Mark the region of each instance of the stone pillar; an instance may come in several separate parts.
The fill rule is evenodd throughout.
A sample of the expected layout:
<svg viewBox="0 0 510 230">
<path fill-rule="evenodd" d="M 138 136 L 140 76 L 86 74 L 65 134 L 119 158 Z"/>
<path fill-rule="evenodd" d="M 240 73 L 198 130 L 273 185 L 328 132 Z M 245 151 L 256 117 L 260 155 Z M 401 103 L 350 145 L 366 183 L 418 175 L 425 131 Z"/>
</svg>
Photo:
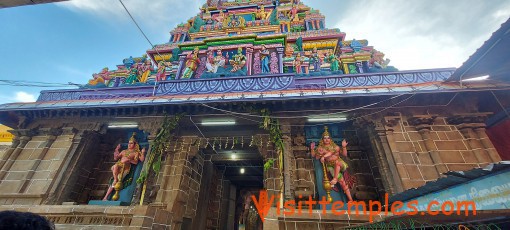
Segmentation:
<svg viewBox="0 0 510 230">
<path fill-rule="evenodd" d="M 274 160 L 273 166 L 264 171 L 264 187 L 267 191 L 269 197 L 273 196 L 278 197 L 276 196 L 281 196 L 281 189 L 284 183 L 280 170 L 278 154 L 273 150 L 274 148 L 271 144 L 269 147 L 266 143 L 270 140 L 268 135 L 257 135 L 255 138 L 256 144 L 258 148 L 260 154 L 262 155 L 264 162 L 266 162 L 271 159 Z M 277 202 L 273 203 L 276 205 Z"/>
<path fill-rule="evenodd" d="M 229 210 L 227 221 L 227 226 L 221 229 L 231 230 L 235 230 L 234 229 L 236 225 L 235 222 L 235 212 L 237 196 L 236 191 L 236 186 L 232 185 L 230 185 L 229 200 L 229 206 L 228 210 Z"/>
<path fill-rule="evenodd" d="M 213 173 L 214 167 L 211 161 L 205 161 L 203 169 L 204 176 L 202 177 L 199 195 L 198 203 L 198 207 L 202 207 L 197 210 L 195 219 L 193 217 L 192 229 L 206 229 L 208 213 L 209 212 L 208 205 L 210 201 L 211 189 L 211 185 L 212 185 L 211 181 L 213 178 Z"/>
<path fill-rule="evenodd" d="M 44 157 L 48 151 L 50 147 L 62 131 L 58 129 L 46 128 L 42 128 L 40 129 L 39 130 L 39 135 L 43 135 L 47 136 L 47 139 L 42 150 L 40 152 L 33 160 L 32 165 L 28 171 L 28 172 L 24 180 L 25 181 L 20 184 L 19 193 L 24 193 L 36 171 L 41 161 Z"/>
<path fill-rule="evenodd" d="M 201 161 L 198 163 L 203 165 L 203 159 L 198 154 L 200 146 L 196 145 L 199 138 L 195 136 L 186 136 L 181 138 L 176 142 L 177 146 L 170 146 L 175 148 L 175 152 L 171 152 L 172 156 L 168 157 L 163 167 L 163 172 L 161 186 L 155 201 L 151 206 L 160 206 L 173 213 L 172 220 L 172 229 L 180 229 L 183 222 L 183 217 L 192 218 L 195 216 L 196 204 L 198 197 L 198 192 L 194 189 L 199 189 L 200 185 L 201 175 L 203 168 L 198 168 L 194 170 L 193 165 L 195 160 Z M 201 141 L 201 144 L 205 145 L 206 141 Z M 196 177 L 193 175 L 197 173 L 201 174 Z"/>
<path fill-rule="evenodd" d="M 471 124 L 460 124 L 456 126 L 457 128 L 467 140 L 467 144 L 469 148 L 474 154 L 478 162 L 479 163 L 483 164 L 487 164 L 491 161 L 490 157 L 486 156 L 482 148 L 482 144 L 479 139 L 473 128 L 476 127 Z"/>
<path fill-rule="evenodd" d="M 284 173 L 283 171 L 284 181 L 284 200 L 293 200 L 294 198 L 293 194 L 295 190 L 293 182 L 294 173 L 295 169 L 295 162 L 293 152 L 291 133 L 291 123 L 286 120 L 282 120 L 280 124 L 280 128 L 282 132 L 283 136 L 283 142 L 284 147 L 283 156 L 283 165 Z M 277 149 L 274 150 L 278 153 Z"/>
<path fill-rule="evenodd" d="M 482 127 L 478 127 L 474 128 L 474 130 L 478 136 L 485 150 L 489 155 L 493 163 L 494 162 L 498 162 L 502 160 L 501 157 L 496 150 L 494 146 L 487 135 L 485 126 L 480 126 Z"/>
<path fill-rule="evenodd" d="M 390 196 L 397 193 L 397 191 L 403 191 L 400 178 L 398 176 L 398 172 L 396 168 L 396 164 L 393 159 L 392 152 L 387 139 L 386 134 L 386 130 L 383 124 L 379 121 L 375 121 L 374 124 L 375 125 L 374 129 L 376 137 L 374 141 L 379 151 L 376 151 L 376 153 L 384 175 L 387 175 L 382 177 L 383 183 L 388 186 L 388 191 L 387 191 Z M 399 188 L 395 185 L 398 183 L 400 184 Z"/>
<path fill-rule="evenodd" d="M 179 66 L 176 73 L 176 77 L 174 78 L 179 79 L 182 77 L 182 73 L 185 67 L 185 63 L 186 55 L 184 54 L 180 54 L 179 57 Z"/>
<path fill-rule="evenodd" d="M 150 166 L 155 160 L 155 153 L 152 151 L 153 147 L 154 141 L 161 128 L 164 119 L 158 118 L 160 119 L 155 119 L 145 120 L 141 121 L 140 124 L 139 129 L 149 134 L 147 138 L 148 144 L 145 158 L 145 162 L 143 163 L 142 172 L 148 172 L 152 170 Z M 149 194 L 153 191 L 156 178 L 147 176 L 146 180 L 143 185 L 138 185 L 133 195 L 132 203 L 136 204 L 142 204 L 148 201 L 150 197 Z M 145 187 L 144 201 L 140 202 L 142 192 L 144 185 Z"/>
<path fill-rule="evenodd" d="M 436 178 L 439 178 L 442 173 L 448 171 L 446 167 L 443 163 L 436 146 L 431 136 L 430 132 L 436 116 L 431 116 L 425 115 L 427 116 L 417 116 L 413 117 L 408 120 L 409 124 L 413 125 L 420 134 L 424 142 L 426 149 L 433 164 L 436 169 Z"/>
<path fill-rule="evenodd" d="M 31 139 L 34 134 L 34 130 L 24 129 L 20 129 L 12 132 L 13 133 L 18 137 L 19 143 L 9 156 L 10 157 L 6 158 L 5 163 L 3 163 L 3 167 L 0 170 L 0 181 L 3 180 L 14 163 L 23 149 L 26 145 Z"/>
<path fill-rule="evenodd" d="M 48 189 L 48 195 L 43 204 L 59 204 L 64 201 L 65 201 L 75 184 L 74 182 L 77 178 L 77 176 L 69 176 L 78 171 L 79 164 L 83 162 L 79 160 L 91 160 L 85 157 L 87 147 L 96 144 L 91 142 L 92 140 L 87 138 L 87 130 L 92 131 L 99 131 L 99 123 L 92 123 L 93 128 L 87 129 L 68 127 L 62 128 L 62 132 L 60 136 L 58 136 L 56 141 L 61 138 L 62 140 L 68 136 L 71 142 L 59 169 L 57 170 L 54 178 Z"/>
<path fill-rule="evenodd" d="M 0 169 L 2 169 L 4 165 L 7 161 L 11 155 L 16 150 L 18 145 L 21 143 L 19 138 L 20 137 L 16 135 L 19 133 L 14 130 L 10 130 L 8 131 L 14 135 L 13 142 L 12 142 L 10 147 L 6 150 L 4 154 L 0 160 Z"/>
<path fill-rule="evenodd" d="M 278 47 L 276 48 L 278 55 L 279 66 L 279 70 L 280 72 L 278 73 L 282 73 L 284 72 L 283 69 L 283 54 L 285 49 L 283 48 L 285 47 Z"/>
<path fill-rule="evenodd" d="M 479 164 L 484 165 L 490 163 L 499 162 L 501 159 L 498 154 L 494 151 L 494 147 L 488 138 L 485 133 L 485 121 L 490 113 L 472 113 L 468 114 L 455 114 L 452 116 L 447 118 L 447 122 L 450 124 L 455 125 L 457 129 L 461 132 L 465 139 L 467 139 L 466 143 L 471 151 L 473 152 Z"/>
<path fill-rule="evenodd" d="M 227 229 L 229 224 L 228 220 L 229 214 L 230 212 L 234 212 L 234 210 L 230 210 L 229 208 L 230 196 L 230 181 L 226 180 L 223 180 L 222 190 L 221 209 L 220 216 L 219 229 Z"/>
<path fill-rule="evenodd" d="M 250 47 L 246 48 L 247 64 L 246 62 L 247 70 L 247 75 L 252 75 L 253 73 L 252 74 L 253 58 L 253 48 L 248 48 Z"/>
<path fill-rule="evenodd" d="M 383 141 L 383 145 L 385 142 L 389 146 L 389 150 L 391 154 L 389 159 L 393 162 L 391 165 L 387 165 L 392 173 L 396 173 L 393 178 L 393 182 L 395 187 L 394 193 L 399 193 L 404 191 L 404 186 L 400 176 L 394 177 L 399 174 L 398 165 L 402 166 L 403 163 L 399 153 L 394 145 L 396 144 L 394 136 L 394 127 L 400 122 L 400 117 L 385 117 L 384 124 L 384 132 L 381 130 L 380 133 L 386 138 L 381 138 Z M 383 128 L 382 125 L 379 129 Z M 393 169 L 393 167 L 394 166 L 397 168 Z M 376 126 L 376 130 L 378 129 Z"/>
</svg>

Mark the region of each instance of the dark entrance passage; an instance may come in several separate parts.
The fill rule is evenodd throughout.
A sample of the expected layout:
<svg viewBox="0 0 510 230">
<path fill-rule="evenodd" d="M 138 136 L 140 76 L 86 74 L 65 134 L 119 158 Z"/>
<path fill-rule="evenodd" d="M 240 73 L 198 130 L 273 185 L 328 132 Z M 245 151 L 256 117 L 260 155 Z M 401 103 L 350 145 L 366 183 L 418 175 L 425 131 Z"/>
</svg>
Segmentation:
<svg viewBox="0 0 510 230">
<path fill-rule="evenodd" d="M 264 180 L 263 158 L 257 147 L 260 141 L 255 142 L 255 138 L 260 134 L 264 134 L 265 131 L 259 128 L 257 123 L 240 120 L 235 120 L 234 124 L 217 125 L 219 119 L 221 123 L 225 120 L 233 120 L 233 118 L 214 118 L 211 123 L 208 116 L 203 118 L 198 117 L 188 124 L 183 135 L 189 134 L 194 135 L 198 129 L 201 136 L 205 137 L 208 143 L 201 151 L 204 160 L 197 212 L 192 229 L 224 229 L 228 230 L 247 229 L 262 229 L 262 223 L 252 202 L 251 195 L 258 196 L 258 192 L 264 187 Z M 219 210 L 217 215 L 214 210 Z M 213 125 L 205 125 L 207 122 Z"/>
<path fill-rule="evenodd" d="M 256 147 L 248 147 L 234 146 L 234 148 L 228 149 L 216 149 L 213 151 L 206 151 L 206 159 L 209 158 L 214 166 L 223 172 L 223 184 L 229 184 L 229 206 L 222 209 L 227 217 L 225 223 L 226 229 L 243 230 L 241 229 L 252 230 L 262 229 L 262 223 L 254 206 L 251 195 L 258 197 L 258 193 L 263 187 L 263 160 Z"/>
</svg>

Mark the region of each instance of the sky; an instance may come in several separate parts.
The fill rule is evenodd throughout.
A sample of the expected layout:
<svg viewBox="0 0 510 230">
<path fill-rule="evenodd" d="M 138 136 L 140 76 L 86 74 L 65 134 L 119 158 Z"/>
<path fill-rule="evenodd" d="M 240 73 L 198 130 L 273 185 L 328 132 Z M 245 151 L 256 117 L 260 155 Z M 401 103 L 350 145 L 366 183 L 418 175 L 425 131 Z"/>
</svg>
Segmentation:
<svg viewBox="0 0 510 230">
<path fill-rule="evenodd" d="M 59 89 L 69 83 L 78 84 L 86 84 L 89 79 L 103 68 L 116 69 L 116 65 L 121 64 L 124 58 L 141 56 L 151 47 L 150 43 L 144 38 L 121 5 L 118 0 L 73 0 L 65 2 L 6 8 L 0 9 L 0 80 L 12 80 L 51 83 L 48 87 L 20 86 L 6 85 L 0 81 L 0 104 L 15 102 L 30 102 L 36 100 L 41 90 Z M 510 15 L 510 0 L 493 0 L 489 1 L 469 0 L 302 0 L 302 2 L 318 10 L 326 16 L 326 27 L 339 29 L 347 34 L 346 39 L 367 39 L 370 45 L 382 52 L 391 60 L 390 64 L 401 70 L 459 67 L 491 36 Z M 205 0 L 123 0 L 125 5 L 146 34 L 152 44 L 160 44 L 168 42 L 170 36 L 169 32 L 178 24 L 196 15 Z"/>
</svg>

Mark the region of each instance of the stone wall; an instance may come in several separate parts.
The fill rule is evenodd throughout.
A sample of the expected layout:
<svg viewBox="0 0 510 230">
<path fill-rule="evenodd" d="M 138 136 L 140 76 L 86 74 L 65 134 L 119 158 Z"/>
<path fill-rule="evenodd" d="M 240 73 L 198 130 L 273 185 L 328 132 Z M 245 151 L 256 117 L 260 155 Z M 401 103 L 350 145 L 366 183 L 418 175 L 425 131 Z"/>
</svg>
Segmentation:
<svg viewBox="0 0 510 230">
<path fill-rule="evenodd" d="M 203 170 L 204 160 L 203 156 L 199 154 L 199 150 L 202 146 L 197 142 L 198 138 L 194 137 L 181 137 L 179 140 L 173 143 L 171 148 L 175 150 L 170 152 L 171 157 L 167 157 L 162 166 L 162 174 L 158 179 L 159 189 L 155 201 L 151 206 L 161 207 L 172 213 L 171 220 L 173 228 L 179 229 L 183 223 L 183 218 L 193 219 L 196 213 L 201 179 Z M 207 142 L 201 142 L 204 144 Z"/>
<path fill-rule="evenodd" d="M 465 115 L 441 116 L 437 115 L 389 116 L 385 117 L 385 124 L 386 134 L 394 161 L 404 190 L 421 186 L 428 181 L 437 180 L 445 171 L 463 171 L 478 167 L 483 167 L 490 163 L 497 162 L 501 160 L 485 133 L 484 126 L 484 120 L 487 114 L 463 114 Z"/>
<path fill-rule="evenodd" d="M 75 144 L 73 140 L 81 137 L 71 129 L 59 129 L 41 128 L 36 130 L 15 130 L 14 132 L 19 139 L 19 144 L 14 144 L 11 148 L 6 151 L 2 161 L 2 168 L 0 172 L 0 204 L 41 204 L 45 198 L 52 195 L 60 184 L 63 173 L 74 153 Z"/>
</svg>

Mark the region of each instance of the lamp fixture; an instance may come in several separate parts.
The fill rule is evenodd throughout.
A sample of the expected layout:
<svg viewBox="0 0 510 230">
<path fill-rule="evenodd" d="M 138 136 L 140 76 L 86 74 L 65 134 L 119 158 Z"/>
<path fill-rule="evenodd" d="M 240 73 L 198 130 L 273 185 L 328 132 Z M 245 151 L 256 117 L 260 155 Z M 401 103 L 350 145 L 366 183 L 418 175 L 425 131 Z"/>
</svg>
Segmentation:
<svg viewBox="0 0 510 230">
<path fill-rule="evenodd" d="M 235 125 L 236 123 L 236 121 L 232 119 L 204 119 L 203 121 L 202 119 L 201 125 L 206 126 L 212 126 L 229 125 Z"/>
<path fill-rule="evenodd" d="M 240 171 L 241 174 L 244 174 L 245 173 L 245 169 L 243 168 L 241 168 Z"/>
<path fill-rule="evenodd" d="M 460 81 L 464 81 L 462 82 L 470 81 L 479 81 L 486 80 L 491 76 L 487 75 L 482 75 L 484 76 L 480 76 L 471 78 L 464 79 Z"/>
<path fill-rule="evenodd" d="M 108 128 L 112 128 L 113 129 L 118 128 L 122 129 L 123 128 L 136 128 L 138 127 L 138 123 L 136 122 L 112 122 L 108 124 Z"/>
<path fill-rule="evenodd" d="M 327 122 L 342 121 L 346 121 L 347 119 L 347 118 L 344 114 L 336 115 L 331 115 L 328 114 L 324 115 L 308 116 L 308 122 Z"/>
</svg>

